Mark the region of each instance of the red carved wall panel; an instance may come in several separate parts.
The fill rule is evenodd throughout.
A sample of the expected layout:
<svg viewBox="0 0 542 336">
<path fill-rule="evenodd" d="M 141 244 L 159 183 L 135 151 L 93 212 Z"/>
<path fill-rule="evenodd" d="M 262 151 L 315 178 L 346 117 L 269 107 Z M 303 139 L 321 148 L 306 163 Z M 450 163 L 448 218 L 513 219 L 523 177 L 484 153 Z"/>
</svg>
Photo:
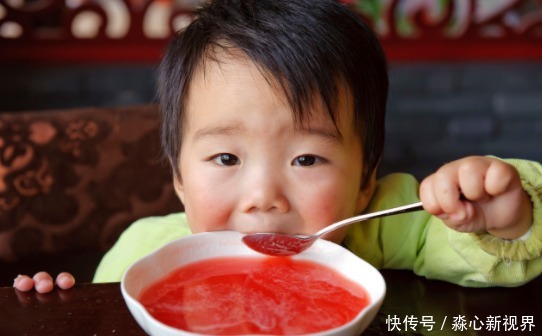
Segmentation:
<svg viewBox="0 0 542 336">
<path fill-rule="evenodd" d="M 191 11 L 199 0 L 0 0 L 0 62 L 51 62 L 55 63 L 72 62 L 157 62 L 169 36 L 191 19 Z M 476 60 L 542 60 L 542 1 L 535 0 L 342 0 L 349 6 L 357 10 L 376 30 L 391 61 L 453 61 Z"/>
</svg>

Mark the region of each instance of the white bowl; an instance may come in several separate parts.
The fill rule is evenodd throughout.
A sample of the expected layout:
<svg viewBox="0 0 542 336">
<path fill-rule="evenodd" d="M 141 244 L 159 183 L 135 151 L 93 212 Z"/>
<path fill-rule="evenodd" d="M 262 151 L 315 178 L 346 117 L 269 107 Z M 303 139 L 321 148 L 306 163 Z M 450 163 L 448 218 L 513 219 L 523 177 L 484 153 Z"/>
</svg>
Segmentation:
<svg viewBox="0 0 542 336">
<path fill-rule="evenodd" d="M 243 234 L 232 231 L 223 231 L 197 234 L 176 240 L 164 246 L 139 260 L 129 267 L 123 276 L 121 283 L 122 294 L 131 313 L 142 328 L 151 335 L 175 335 L 192 336 L 198 334 L 174 328 L 162 323 L 151 316 L 138 300 L 142 291 L 155 282 L 163 278 L 172 271 L 184 265 L 201 260 L 218 257 L 255 256 L 266 257 L 248 248 L 241 240 Z M 353 320 L 339 327 L 316 333 L 311 335 L 331 335 L 335 336 L 358 335 L 367 328 L 376 315 L 383 301 L 386 289 L 384 280 L 378 270 L 346 249 L 334 243 L 320 239 L 310 248 L 292 258 L 296 259 L 312 261 L 336 270 L 343 276 L 362 286 L 370 296 L 370 302 Z"/>
</svg>

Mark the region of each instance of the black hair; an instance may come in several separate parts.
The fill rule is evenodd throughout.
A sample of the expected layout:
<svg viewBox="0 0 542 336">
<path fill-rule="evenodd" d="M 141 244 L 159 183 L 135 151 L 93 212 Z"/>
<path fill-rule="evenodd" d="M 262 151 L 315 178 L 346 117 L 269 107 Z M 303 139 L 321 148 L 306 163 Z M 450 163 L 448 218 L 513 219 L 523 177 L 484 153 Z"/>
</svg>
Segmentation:
<svg viewBox="0 0 542 336">
<path fill-rule="evenodd" d="M 163 151 L 172 164 L 175 174 L 180 175 L 178 166 L 182 135 L 182 125 L 187 95 L 194 73 L 216 47 L 226 50 L 239 50 L 258 66 L 264 76 L 279 84 L 292 109 L 295 122 L 301 122 L 310 116 L 310 109 L 315 97 L 320 97 L 336 126 L 339 85 L 345 83 L 353 96 L 355 129 L 362 141 L 364 168 L 363 185 L 367 184 L 381 157 L 384 143 L 386 105 L 388 90 L 388 79 L 386 59 L 376 36 L 357 14 L 338 1 L 330 0 L 213 0 L 196 11 L 194 20 L 183 30 L 177 33 L 170 42 L 160 65 L 158 79 L 158 95 L 162 119 L 161 138 Z"/>
</svg>

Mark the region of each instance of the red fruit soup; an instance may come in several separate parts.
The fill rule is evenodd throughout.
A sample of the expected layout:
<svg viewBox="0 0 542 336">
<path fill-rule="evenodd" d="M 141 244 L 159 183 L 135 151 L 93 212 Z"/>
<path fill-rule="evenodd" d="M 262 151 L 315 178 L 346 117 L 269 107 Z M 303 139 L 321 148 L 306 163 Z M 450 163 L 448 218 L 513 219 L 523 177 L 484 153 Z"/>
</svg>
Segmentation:
<svg viewBox="0 0 542 336">
<path fill-rule="evenodd" d="M 195 333 L 221 335 L 264 334 L 287 334 L 291 335 L 313 333 L 338 327 L 350 321 L 365 307 L 369 304 L 369 296 L 364 289 L 328 267 L 312 262 L 283 257 L 273 258 L 225 257 L 200 261 L 181 267 L 143 291 L 140 301 L 153 317 L 167 325 Z"/>
</svg>

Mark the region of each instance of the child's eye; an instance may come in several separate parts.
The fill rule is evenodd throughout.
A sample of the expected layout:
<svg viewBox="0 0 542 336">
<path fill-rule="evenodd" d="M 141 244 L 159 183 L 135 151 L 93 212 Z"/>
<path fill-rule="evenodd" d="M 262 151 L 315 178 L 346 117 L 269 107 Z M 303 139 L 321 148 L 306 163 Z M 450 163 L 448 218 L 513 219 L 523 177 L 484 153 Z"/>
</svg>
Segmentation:
<svg viewBox="0 0 542 336">
<path fill-rule="evenodd" d="M 297 166 L 312 166 L 316 164 L 321 163 L 323 162 L 323 158 L 320 157 L 315 155 L 302 155 L 297 157 L 293 160 L 292 165 Z"/>
<path fill-rule="evenodd" d="M 235 155 L 227 153 L 222 153 L 212 157 L 211 160 L 212 161 L 219 165 L 226 166 L 232 166 L 238 164 L 239 164 L 240 160 Z"/>
</svg>

